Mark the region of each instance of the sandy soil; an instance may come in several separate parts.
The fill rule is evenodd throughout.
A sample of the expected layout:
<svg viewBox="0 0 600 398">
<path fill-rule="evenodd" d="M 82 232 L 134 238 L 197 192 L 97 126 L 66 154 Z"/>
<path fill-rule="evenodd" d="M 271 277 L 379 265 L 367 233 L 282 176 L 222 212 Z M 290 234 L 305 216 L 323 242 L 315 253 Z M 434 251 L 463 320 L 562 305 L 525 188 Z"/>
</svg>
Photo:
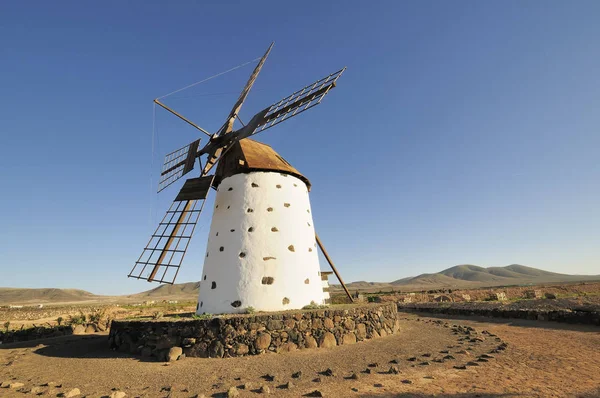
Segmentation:
<svg viewBox="0 0 600 398">
<path fill-rule="evenodd" d="M 353 345 L 240 358 L 218 359 L 189 358 L 170 364 L 147 362 L 108 350 L 105 335 L 69 336 L 35 342 L 0 346 L 0 382 L 20 382 L 25 385 L 19 389 L 0 389 L 0 397 L 20 397 L 40 393 L 51 396 L 79 387 L 83 396 L 94 397 L 110 395 L 115 388 L 126 392 L 128 397 L 192 397 L 197 395 L 220 396 L 232 386 L 246 385 L 247 389 L 239 389 L 240 397 L 261 396 L 256 390 L 262 385 L 268 386 L 273 397 L 299 397 L 318 389 L 326 397 L 407 397 L 411 396 L 480 397 L 538 396 L 543 397 L 600 397 L 600 328 L 527 321 L 462 320 L 420 317 L 401 313 L 402 327 L 400 334 Z M 496 348 L 500 339 L 508 344 L 506 351 L 490 354 L 495 357 L 464 370 L 454 369 Z M 475 327 L 483 341 L 469 342 L 464 334 L 453 334 L 452 323 Z M 434 361 L 448 354 L 439 352 L 446 350 L 457 359 L 438 363 Z M 393 359 L 398 361 L 399 374 L 388 374 Z M 295 386 L 290 390 L 279 387 L 291 380 Z M 59 383 L 62 387 L 40 387 L 49 382 Z M 321 375 L 328 367 L 333 370 L 334 376 Z M 272 382 L 261 377 L 268 374 L 276 376 Z M 296 371 L 303 372 L 300 378 L 290 377 Z M 360 378 L 349 379 L 354 371 Z M 498 336 L 482 334 L 484 330 Z"/>
</svg>

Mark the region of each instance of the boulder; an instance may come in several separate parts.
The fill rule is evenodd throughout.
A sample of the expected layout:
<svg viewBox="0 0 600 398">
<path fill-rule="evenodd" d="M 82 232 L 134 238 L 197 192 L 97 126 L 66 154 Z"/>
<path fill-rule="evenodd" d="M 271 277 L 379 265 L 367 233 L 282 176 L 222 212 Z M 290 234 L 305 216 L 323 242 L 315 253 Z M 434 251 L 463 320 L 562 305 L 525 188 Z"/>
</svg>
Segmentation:
<svg viewBox="0 0 600 398">
<path fill-rule="evenodd" d="M 249 350 L 249 349 L 248 345 L 239 343 L 238 342 L 235 346 L 235 351 L 236 355 L 244 355 L 248 354 Z"/>
<path fill-rule="evenodd" d="M 83 325 L 77 324 L 79 325 L 71 325 L 72 331 L 73 334 L 76 335 L 85 334 L 86 330 L 86 329 Z"/>
<path fill-rule="evenodd" d="M 85 333 L 87 334 L 96 333 L 97 331 L 96 325 L 92 324 L 88 324 L 85 329 Z"/>
<path fill-rule="evenodd" d="M 356 336 L 354 333 L 350 332 L 351 333 L 344 334 L 342 338 L 342 344 L 345 345 L 351 344 L 355 344 L 357 340 L 356 341 Z"/>
<path fill-rule="evenodd" d="M 68 398 L 70 398 L 75 397 L 81 394 L 80 390 L 78 388 L 74 388 L 66 392 L 62 393 L 57 396 Z"/>
<path fill-rule="evenodd" d="M 271 335 L 267 333 L 260 333 L 257 337 L 255 341 L 255 345 L 258 350 L 267 350 L 271 343 Z"/>
<path fill-rule="evenodd" d="M 167 353 L 166 358 L 167 362 L 172 362 L 178 360 L 183 353 L 183 349 L 180 347 L 171 347 Z"/>
<path fill-rule="evenodd" d="M 308 348 L 317 348 L 318 346 L 316 340 L 311 336 L 306 336 L 305 341 L 305 347 Z"/>
<path fill-rule="evenodd" d="M 337 342 L 334 335 L 330 332 L 325 332 L 321 337 L 319 340 L 319 347 L 323 348 L 327 348 L 336 346 Z"/>
</svg>

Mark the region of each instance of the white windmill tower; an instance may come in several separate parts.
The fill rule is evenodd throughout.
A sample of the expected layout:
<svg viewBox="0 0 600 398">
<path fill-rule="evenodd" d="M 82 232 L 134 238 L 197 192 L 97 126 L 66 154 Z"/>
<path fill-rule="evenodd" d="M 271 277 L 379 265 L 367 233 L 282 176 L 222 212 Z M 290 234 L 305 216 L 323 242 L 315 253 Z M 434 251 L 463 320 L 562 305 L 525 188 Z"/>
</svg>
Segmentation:
<svg viewBox="0 0 600 398">
<path fill-rule="evenodd" d="M 154 102 L 209 136 L 209 142 L 199 151 L 200 139 L 167 155 L 159 184 L 159 192 L 192 170 L 196 159 L 206 154 L 207 158 L 200 177 L 187 180 L 128 276 L 163 283 L 174 283 L 197 222 L 211 187 L 217 190 L 200 288 L 197 313 L 237 313 L 251 307 L 259 311 L 272 311 L 301 308 L 311 303 L 323 303 L 328 296 L 323 290 L 317 248 L 320 247 L 347 294 L 352 299 L 314 230 L 309 198 L 310 182 L 268 145 L 247 138 L 319 104 L 326 94 L 334 87 L 345 68 L 311 84 L 259 112 L 242 128 L 234 131 L 233 126 L 241 107 L 273 46 L 272 44 L 259 62 L 222 127 L 213 135 L 156 100 Z M 216 164 L 216 173 L 208 174 Z"/>
</svg>

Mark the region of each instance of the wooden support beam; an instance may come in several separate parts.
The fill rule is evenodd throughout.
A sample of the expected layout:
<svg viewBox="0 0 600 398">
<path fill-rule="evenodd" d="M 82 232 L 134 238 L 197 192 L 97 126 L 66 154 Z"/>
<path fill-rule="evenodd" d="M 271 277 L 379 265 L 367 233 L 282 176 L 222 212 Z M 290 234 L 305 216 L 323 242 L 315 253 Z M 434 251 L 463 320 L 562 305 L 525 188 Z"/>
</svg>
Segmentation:
<svg viewBox="0 0 600 398">
<path fill-rule="evenodd" d="M 176 116 L 189 124 L 205 134 L 210 137 L 212 136 L 210 133 L 194 123 L 180 114 L 163 104 L 156 99 L 155 98 L 154 103 L 155 103 Z"/>
<path fill-rule="evenodd" d="M 355 302 L 354 301 L 351 295 L 337 270 L 328 254 L 323 245 L 320 239 L 316 233 L 315 235 L 316 241 L 324 256 L 328 262 L 337 278 L 341 284 L 351 302 Z"/>
</svg>

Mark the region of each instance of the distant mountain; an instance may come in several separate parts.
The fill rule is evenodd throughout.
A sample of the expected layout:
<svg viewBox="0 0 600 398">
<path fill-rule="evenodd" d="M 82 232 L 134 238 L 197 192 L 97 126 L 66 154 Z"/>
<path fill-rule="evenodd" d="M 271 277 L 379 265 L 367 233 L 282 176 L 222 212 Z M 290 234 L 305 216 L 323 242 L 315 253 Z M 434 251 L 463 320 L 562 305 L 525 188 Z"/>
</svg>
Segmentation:
<svg viewBox="0 0 600 398">
<path fill-rule="evenodd" d="M 0 305 L 15 304 L 28 304 L 26 305 L 53 303 L 59 302 L 64 303 L 71 303 L 89 301 L 93 301 L 104 298 L 106 296 L 98 296 L 84 290 L 72 289 L 44 288 L 35 289 L 21 288 L 0 288 Z"/>
<path fill-rule="evenodd" d="M 200 282 L 187 282 L 189 283 L 173 284 L 165 284 L 144 292 L 128 296 L 130 298 L 137 298 L 141 299 L 146 298 L 174 298 L 178 297 L 185 298 L 198 298 Z"/>
<path fill-rule="evenodd" d="M 465 264 L 455 266 L 434 274 L 422 274 L 415 277 L 399 279 L 390 283 L 391 285 L 399 287 L 406 286 L 441 287 L 455 287 L 459 288 L 488 286 L 511 285 L 518 285 L 561 282 L 572 282 L 579 281 L 600 280 L 600 275 L 570 275 L 551 272 L 531 267 L 515 264 L 504 267 L 492 267 L 486 268 L 474 265 Z"/>
<path fill-rule="evenodd" d="M 600 281 L 600 275 L 570 275 L 551 272 L 531 267 L 515 264 L 503 267 L 490 267 L 486 268 L 474 265 L 466 264 L 455 266 L 436 273 L 423 274 L 413 277 L 408 277 L 389 282 L 367 282 L 363 281 L 350 283 L 346 285 L 351 291 L 358 290 L 369 292 L 373 292 L 381 290 L 425 290 L 445 288 L 474 288 L 498 286 L 520 285 L 550 283 L 588 281 Z M 337 280 L 329 278 L 333 287 L 341 289 L 341 286 L 336 284 Z"/>
</svg>

